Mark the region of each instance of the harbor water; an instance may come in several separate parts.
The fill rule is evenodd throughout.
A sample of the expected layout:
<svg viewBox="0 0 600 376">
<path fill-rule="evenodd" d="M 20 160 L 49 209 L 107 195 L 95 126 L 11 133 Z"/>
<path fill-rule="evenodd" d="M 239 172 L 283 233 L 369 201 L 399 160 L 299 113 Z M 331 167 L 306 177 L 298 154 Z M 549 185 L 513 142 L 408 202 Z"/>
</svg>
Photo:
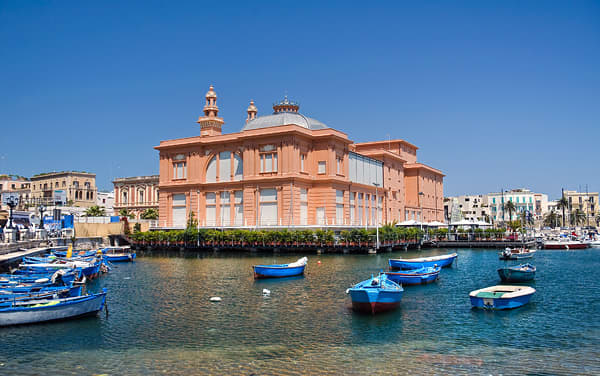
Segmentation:
<svg viewBox="0 0 600 376">
<path fill-rule="evenodd" d="M 58 374 L 62 375 L 215 374 L 249 375 L 484 374 L 600 374 L 600 309 L 598 269 L 600 265 L 600 250 L 562 251 L 540 251 L 529 261 L 537 267 L 536 281 L 529 284 L 537 290 L 530 304 L 511 311 L 486 311 L 470 309 L 469 291 L 501 283 L 495 270 L 504 265 L 517 263 L 498 260 L 497 251 L 476 249 L 435 249 L 416 252 L 398 252 L 373 255 L 310 255 L 305 276 L 278 280 L 253 280 L 252 264 L 292 262 L 303 255 L 210 255 L 193 253 L 186 256 L 142 255 L 133 263 L 114 264 L 112 272 L 87 285 L 90 292 L 108 288 L 108 315 L 45 324 L 0 328 L 0 375 Z M 427 285 L 406 287 L 400 309 L 375 316 L 352 312 L 347 288 L 387 267 L 389 257 L 418 257 L 456 252 L 460 255 L 453 267 L 443 269 L 437 282 Z M 215 304 L 208 300 L 215 295 L 223 299 Z M 264 297 L 262 289 L 270 289 L 270 295 Z"/>
</svg>

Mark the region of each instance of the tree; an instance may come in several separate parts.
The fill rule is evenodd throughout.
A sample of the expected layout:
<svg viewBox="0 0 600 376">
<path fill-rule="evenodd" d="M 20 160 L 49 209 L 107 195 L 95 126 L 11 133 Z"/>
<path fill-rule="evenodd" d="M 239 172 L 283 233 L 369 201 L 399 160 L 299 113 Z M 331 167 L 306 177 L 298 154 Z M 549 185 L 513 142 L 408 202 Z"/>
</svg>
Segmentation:
<svg viewBox="0 0 600 376">
<path fill-rule="evenodd" d="M 190 211 L 189 218 L 188 216 L 187 226 L 185 226 L 189 229 L 192 229 L 197 227 L 198 223 L 195 219 L 195 216 L 193 211 Z"/>
<path fill-rule="evenodd" d="M 104 208 L 97 205 L 94 205 L 85 210 L 85 215 L 88 217 L 96 217 L 105 216 L 105 212 Z"/>
<path fill-rule="evenodd" d="M 554 228 L 558 226 L 558 222 L 559 216 L 554 212 L 553 208 L 550 212 L 545 215 L 544 220 L 544 225 L 549 227 Z"/>
<path fill-rule="evenodd" d="M 566 226 L 566 222 L 565 209 L 566 211 L 569 207 L 569 203 L 567 199 L 563 194 L 562 198 L 557 201 L 557 209 L 562 209 L 562 226 Z"/>
<path fill-rule="evenodd" d="M 509 221 L 513 220 L 512 219 L 512 215 L 513 211 L 516 211 L 516 207 L 514 203 L 511 201 L 509 201 L 504 204 L 504 210 L 507 210 L 509 213 Z"/>
<path fill-rule="evenodd" d="M 144 211 L 141 215 L 141 219 L 154 220 L 158 219 L 159 215 L 158 210 L 154 208 L 149 208 L 145 210 Z"/>
<path fill-rule="evenodd" d="M 575 209 L 570 215 L 570 224 L 573 226 L 577 226 L 582 224 L 585 223 L 586 217 L 585 213 L 581 210 L 579 209 Z"/>
<path fill-rule="evenodd" d="M 136 216 L 135 215 L 127 209 L 124 208 L 119 211 L 119 216 L 124 217 L 126 217 L 132 219 Z"/>
</svg>

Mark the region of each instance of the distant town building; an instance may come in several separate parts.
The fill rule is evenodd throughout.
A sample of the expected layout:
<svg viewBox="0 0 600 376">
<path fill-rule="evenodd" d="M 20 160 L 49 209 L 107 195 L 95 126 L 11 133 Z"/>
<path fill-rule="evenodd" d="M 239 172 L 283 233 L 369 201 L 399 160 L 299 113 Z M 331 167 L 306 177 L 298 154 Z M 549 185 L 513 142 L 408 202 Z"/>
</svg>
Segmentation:
<svg viewBox="0 0 600 376">
<path fill-rule="evenodd" d="M 52 205 L 60 200 L 64 200 L 67 206 L 85 207 L 89 207 L 96 204 L 97 189 L 96 184 L 96 175 L 92 173 L 71 171 L 66 171 L 62 172 L 55 172 L 43 173 L 35 175 L 30 178 L 31 186 L 31 192 L 30 199 L 31 203 L 35 205 L 41 203 L 48 205 Z"/>
<path fill-rule="evenodd" d="M 491 219 L 496 222 L 509 221 L 513 221 L 519 219 L 519 215 L 524 212 L 529 211 L 535 220 L 541 220 L 548 210 L 548 196 L 545 194 L 531 192 L 529 189 L 515 189 L 498 193 L 489 193 L 483 197 L 483 202 L 489 209 L 489 214 Z M 512 212 L 511 218 L 509 211 L 504 209 L 504 204 L 510 201 L 513 203 L 516 210 Z"/>
<path fill-rule="evenodd" d="M 251 100 L 247 118 L 239 133 L 222 134 L 221 130 L 224 120 L 218 116 L 217 96 L 212 85 L 206 95 L 204 114 L 196 121 L 200 126 L 200 136 L 164 141 L 156 148 L 160 154 L 160 174 L 159 223 L 161 227 L 183 228 L 192 212 L 201 226 L 254 227 L 283 226 L 372 226 L 376 224 L 411 219 L 428 221 L 443 220 L 443 172 L 417 162 L 417 146 L 402 140 L 355 143 L 345 134 L 299 112 L 299 104 L 286 98 L 273 105 L 273 114 L 257 117 L 258 109 Z M 115 187 L 116 210 L 120 194 Z"/>
<path fill-rule="evenodd" d="M 27 206 L 31 192 L 30 186 L 30 182 L 27 178 L 19 176 L 13 175 L 0 175 L 0 198 L 4 193 L 17 194 L 19 197 L 19 205 L 14 209 L 19 210 L 25 210 Z M 0 210 L 9 210 L 8 206 L 4 205 L 0 199 Z"/>
<path fill-rule="evenodd" d="M 97 194 L 96 205 L 104 208 L 105 210 L 105 214 L 109 216 L 113 215 L 114 197 L 114 191 L 110 192 L 104 192 L 98 191 Z"/>
<path fill-rule="evenodd" d="M 129 211 L 135 218 L 139 219 L 144 211 L 151 208 L 158 210 L 159 206 L 159 175 L 153 175 L 149 176 L 141 176 L 117 178 L 113 181 L 114 187 L 114 201 L 113 210 L 116 215 L 123 209 Z"/>
<path fill-rule="evenodd" d="M 461 219 L 472 221 L 484 221 L 488 222 L 491 220 L 489 207 L 488 207 L 483 195 L 460 195 L 462 196 L 447 197 L 445 203 L 448 207 L 445 211 L 455 218 L 457 217 L 457 210 L 460 214 Z M 459 221 L 451 218 L 451 222 L 456 222 Z"/>
<path fill-rule="evenodd" d="M 569 214 L 572 214 L 574 210 L 579 210 L 586 215 L 586 224 L 595 225 L 595 218 L 599 211 L 598 202 L 599 196 L 599 192 L 580 192 L 573 190 L 565 190 L 564 193 L 565 198 L 567 198 L 569 205 Z"/>
</svg>

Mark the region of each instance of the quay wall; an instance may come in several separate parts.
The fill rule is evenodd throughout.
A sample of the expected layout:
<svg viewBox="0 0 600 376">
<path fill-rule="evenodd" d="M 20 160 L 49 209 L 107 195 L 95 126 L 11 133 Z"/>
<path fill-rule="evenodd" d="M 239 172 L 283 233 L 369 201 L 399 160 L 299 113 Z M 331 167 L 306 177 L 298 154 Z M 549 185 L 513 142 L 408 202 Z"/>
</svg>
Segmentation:
<svg viewBox="0 0 600 376">
<path fill-rule="evenodd" d="M 123 223 L 120 222 L 116 223 L 75 223 L 74 226 L 75 232 L 75 236 L 78 238 L 100 237 L 106 238 L 110 235 L 116 235 L 123 234 L 124 230 Z"/>
</svg>

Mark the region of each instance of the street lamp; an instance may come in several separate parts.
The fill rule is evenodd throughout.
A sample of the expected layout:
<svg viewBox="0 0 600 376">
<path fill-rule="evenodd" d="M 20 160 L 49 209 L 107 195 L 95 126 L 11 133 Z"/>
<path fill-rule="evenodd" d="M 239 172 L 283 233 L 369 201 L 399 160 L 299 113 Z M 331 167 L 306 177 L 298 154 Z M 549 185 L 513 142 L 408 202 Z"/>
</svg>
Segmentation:
<svg viewBox="0 0 600 376">
<path fill-rule="evenodd" d="M 40 216 L 40 223 L 39 228 L 42 229 L 43 229 L 44 223 L 43 212 L 44 212 L 46 208 L 41 202 L 39 206 Z"/>
<path fill-rule="evenodd" d="M 381 184 L 374 182 L 373 185 L 375 186 L 376 200 L 376 249 L 379 249 L 379 235 L 378 231 L 379 223 L 379 210 L 378 191 L 378 186 Z"/>
</svg>

